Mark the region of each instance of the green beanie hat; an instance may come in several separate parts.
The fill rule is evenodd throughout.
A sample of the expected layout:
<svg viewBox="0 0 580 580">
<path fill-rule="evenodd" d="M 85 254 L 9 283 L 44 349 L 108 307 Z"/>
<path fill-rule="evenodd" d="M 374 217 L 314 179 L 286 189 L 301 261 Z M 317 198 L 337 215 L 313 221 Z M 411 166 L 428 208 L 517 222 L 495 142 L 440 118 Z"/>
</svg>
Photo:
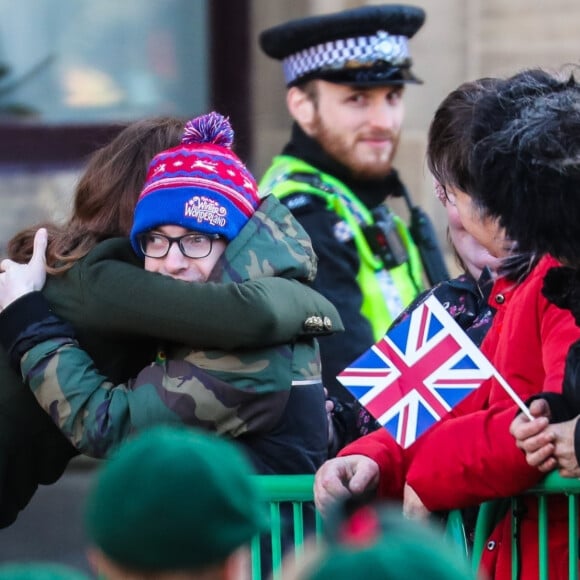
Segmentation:
<svg viewBox="0 0 580 580">
<path fill-rule="evenodd" d="M 116 563 L 133 570 L 143 571 L 198 570 L 221 562 L 266 526 L 266 512 L 252 481 L 253 471 L 248 461 L 235 444 L 210 434 L 184 427 L 158 426 L 143 432 L 123 445 L 104 465 L 88 498 L 86 512 L 86 527 L 89 540 Z"/>
<path fill-rule="evenodd" d="M 302 576 L 302 580 L 350 580 L 355 577 L 367 580 L 411 580 L 417 578 L 427 578 L 431 580 L 475 580 L 463 554 L 443 538 L 443 531 L 423 521 L 409 520 L 403 517 L 400 506 L 382 505 L 368 505 L 359 508 L 342 523 L 317 562 Z"/>
<path fill-rule="evenodd" d="M 67 566 L 54 563 L 37 562 L 31 563 L 7 563 L 0 566 L 0 580 L 89 580 L 89 577 L 83 573 Z"/>
</svg>

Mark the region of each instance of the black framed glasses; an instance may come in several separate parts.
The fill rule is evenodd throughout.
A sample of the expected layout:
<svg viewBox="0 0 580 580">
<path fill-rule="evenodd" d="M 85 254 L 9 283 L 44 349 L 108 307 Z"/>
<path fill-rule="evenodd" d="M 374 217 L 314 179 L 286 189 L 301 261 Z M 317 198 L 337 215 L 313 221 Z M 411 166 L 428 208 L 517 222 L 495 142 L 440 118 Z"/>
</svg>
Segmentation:
<svg viewBox="0 0 580 580">
<path fill-rule="evenodd" d="M 212 251 L 213 242 L 221 237 L 217 234 L 212 234 L 190 233 L 176 237 L 171 237 L 161 233 L 151 231 L 139 235 L 138 240 L 139 246 L 144 255 L 147 257 L 159 259 L 166 257 L 172 245 L 176 242 L 182 254 L 186 257 L 194 259 L 206 258 Z"/>
</svg>

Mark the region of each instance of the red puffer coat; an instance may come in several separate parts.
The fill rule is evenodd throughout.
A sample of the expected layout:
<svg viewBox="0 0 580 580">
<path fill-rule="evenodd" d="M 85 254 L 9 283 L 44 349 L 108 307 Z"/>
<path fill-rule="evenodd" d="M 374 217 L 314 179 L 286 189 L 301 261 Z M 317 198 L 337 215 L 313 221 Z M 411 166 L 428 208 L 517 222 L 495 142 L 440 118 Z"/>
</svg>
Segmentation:
<svg viewBox="0 0 580 580">
<path fill-rule="evenodd" d="M 430 511 L 446 510 L 474 505 L 490 499 L 511 496 L 531 486 L 541 478 L 542 474 L 528 465 L 509 432 L 509 426 L 517 411 L 516 405 L 498 382 L 492 378 L 454 408 L 452 412 L 406 450 L 399 447 L 386 431 L 380 430 L 358 440 L 343 449 L 339 455 L 363 454 L 375 460 L 380 466 L 379 494 L 388 497 L 401 497 L 405 481 L 412 487 Z M 565 360 L 570 345 L 580 338 L 580 331 L 569 312 L 558 308 L 547 301 L 541 292 L 543 278 L 548 269 L 560 264 L 552 258 L 544 257 L 524 282 L 517 287 L 502 278 L 496 282 L 490 296 L 490 304 L 497 308 L 495 319 L 481 348 L 506 381 L 523 400 L 539 392 L 561 392 Z M 494 530 L 482 559 L 482 567 L 492 579 L 511 579 L 511 548 L 508 515 Z M 550 579 L 567 578 L 567 529 L 564 506 L 554 505 L 550 507 Z M 532 506 L 523 514 L 520 526 L 522 551 L 520 579 L 538 579 L 537 518 Z"/>
</svg>

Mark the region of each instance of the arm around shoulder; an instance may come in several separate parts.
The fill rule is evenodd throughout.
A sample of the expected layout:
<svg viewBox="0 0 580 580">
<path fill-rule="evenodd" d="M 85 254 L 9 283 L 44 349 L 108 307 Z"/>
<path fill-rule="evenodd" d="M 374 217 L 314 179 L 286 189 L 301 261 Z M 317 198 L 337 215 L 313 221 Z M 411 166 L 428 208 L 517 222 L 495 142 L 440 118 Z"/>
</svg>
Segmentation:
<svg viewBox="0 0 580 580">
<path fill-rule="evenodd" d="M 105 241 L 64 276 L 48 279 L 46 294 L 56 312 L 70 322 L 100 330 L 153 337 L 181 342 L 193 347 L 233 349 L 243 347 L 256 347 L 289 342 L 301 336 L 327 333 L 329 329 L 313 332 L 307 328 L 306 321 L 313 316 L 329 320 L 332 332 L 342 329 L 342 324 L 336 310 L 328 300 L 298 281 L 279 278 L 264 278 L 238 283 L 188 283 L 145 271 L 124 239 Z"/>
</svg>

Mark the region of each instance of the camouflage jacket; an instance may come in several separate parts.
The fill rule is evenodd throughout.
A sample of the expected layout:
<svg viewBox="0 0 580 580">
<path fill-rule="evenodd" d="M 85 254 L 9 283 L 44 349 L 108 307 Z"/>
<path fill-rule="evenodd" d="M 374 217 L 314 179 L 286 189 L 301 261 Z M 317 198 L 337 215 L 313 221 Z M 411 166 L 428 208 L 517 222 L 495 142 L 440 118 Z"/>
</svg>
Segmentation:
<svg viewBox="0 0 580 580">
<path fill-rule="evenodd" d="M 132 432 L 160 422 L 183 422 L 213 430 L 246 443 L 261 472 L 303 472 L 315 470 L 325 457 L 327 430 L 317 345 L 314 339 L 301 338 L 295 342 L 258 349 L 184 351 L 183 347 L 165 345 L 168 358 L 158 356 L 156 362 L 142 370 L 134 380 L 119 384 L 110 381 L 95 369 L 92 361 L 58 320 L 46 313 L 42 323 L 20 325 L 11 355 L 22 355 L 22 373 L 40 404 L 77 448 L 88 455 L 101 457 Z M 286 209 L 273 198 L 266 198 L 236 239 L 229 244 L 212 276 L 212 282 L 236 282 L 263 277 L 280 276 L 306 282 L 313 279 L 316 269 L 316 260 L 307 235 Z M 311 321 L 323 331 L 325 319 Z M 29 295 L 30 303 L 41 300 L 41 295 Z M 279 454 L 279 447 L 287 447 L 284 454 Z M 277 460 L 276 455 L 286 455 L 285 459 Z M 35 310 L 22 304 L 20 309 Z M 292 408 L 292 421 L 287 415 Z"/>
</svg>

